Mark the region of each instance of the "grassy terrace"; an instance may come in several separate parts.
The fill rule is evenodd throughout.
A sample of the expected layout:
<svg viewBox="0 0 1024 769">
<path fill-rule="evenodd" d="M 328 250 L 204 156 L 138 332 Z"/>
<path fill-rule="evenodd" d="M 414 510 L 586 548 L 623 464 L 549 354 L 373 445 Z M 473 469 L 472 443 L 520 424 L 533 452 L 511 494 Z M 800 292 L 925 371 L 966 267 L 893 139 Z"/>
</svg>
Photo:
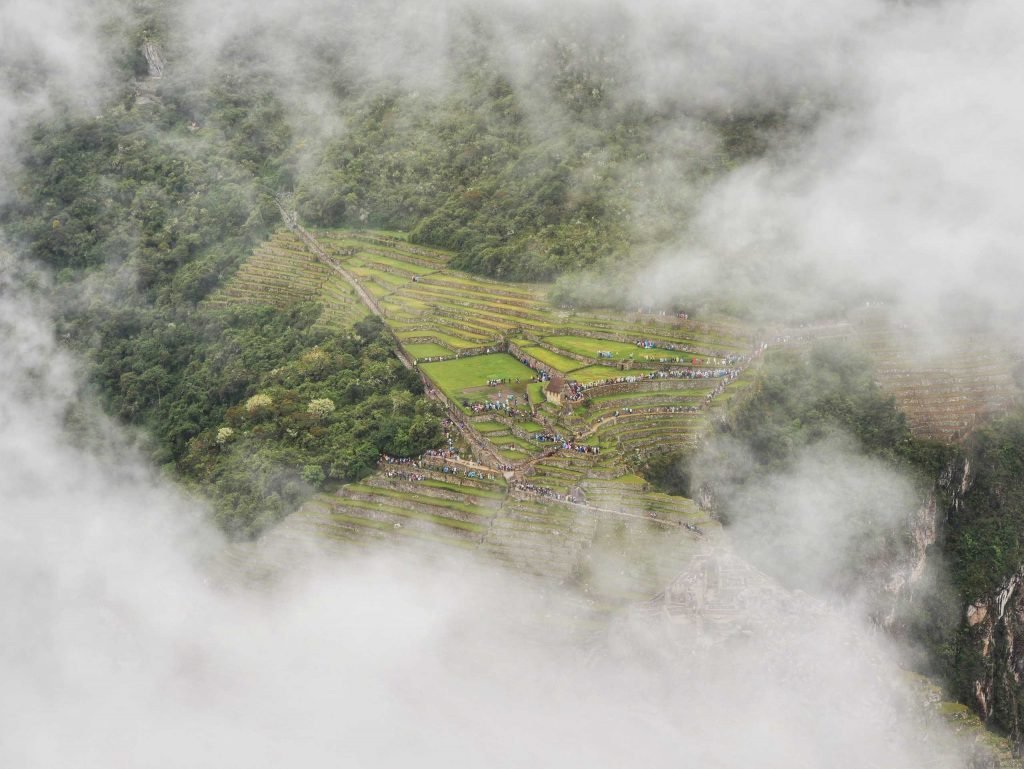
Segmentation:
<svg viewBox="0 0 1024 769">
<path fill-rule="evenodd" d="M 551 367 L 562 373 L 567 374 L 576 370 L 584 368 L 587 364 L 583 362 L 570 358 L 564 356 L 541 347 L 531 345 L 521 346 L 522 352 Z"/>
<path fill-rule="evenodd" d="M 363 267 L 351 267 L 352 273 L 358 277 L 368 279 L 378 284 L 384 289 L 395 290 L 409 283 L 411 279 L 407 276 L 391 272 L 381 271 Z"/>
<path fill-rule="evenodd" d="M 489 354 L 469 357 L 441 362 L 421 364 L 420 368 L 438 387 L 450 397 L 459 401 L 463 398 L 480 400 L 486 397 L 490 390 L 496 390 L 487 386 L 489 381 L 502 379 L 510 381 L 509 387 L 514 388 L 516 384 L 522 385 L 521 389 L 525 395 L 525 385 L 536 376 L 533 371 L 511 356 L 504 354 Z"/>
<path fill-rule="evenodd" d="M 429 543 L 464 550 L 474 548 L 474 542 L 408 527 L 395 527 L 394 523 L 365 517 L 359 514 L 333 513 L 328 516 L 314 518 L 307 513 L 299 512 L 292 518 L 307 518 L 304 529 L 312 528 L 317 536 L 334 540 L 361 543 L 369 537 L 397 537 L 403 540 Z M 302 521 L 294 523 L 292 528 L 304 526 Z"/>
<path fill-rule="evenodd" d="M 477 430 L 485 434 L 497 432 L 507 433 L 509 430 L 508 426 L 494 421 L 479 421 L 474 423 Z"/>
<path fill-rule="evenodd" d="M 411 289 L 443 299 L 504 309 L 510 311 L 536 315 L 539 320 L 548 320 L 547 313 L 548 305 L 532 297 L 517 295 L 511 295 L 494 291 L 489 284 L 474 285 L 468 281 L 464 283 L 448 283 L 448 273 L 434 272 L 426 280 L 418 281 Z"/>
<path fill-rule="evenodd" d="M 587 385 L 627 375 L 632 376 L 643 376 L 652 373 L 650 370 L 642 369 L 633 369 L 626 371 L 622 371 L 614 367 L 602 365 L 592 365 L 586 367 L 577 369 L 573 371 L 570 378 L 583 385 Z"/>
<path fill-rule="evenodd" d="M 359 495 L 366 495 L 372 497 L 384 497 L 395 500 L 399 500 L 410 503 L 443 508 L 469 516 L 484 517 L 490 517 L 494 511 L 471 502 L 462 502 L 410 492 L 397 490 L 376 485 L 372 486 L 361 484 L 348 484 L 342 488 L 346 496 Z M 460 489 L 459 494 L 466 493 Z"/>
<path fill-rule="evenodd" d="M 1002 413 L 1018 394 L 1012 370 L 1020 359 L 993 339 L 981 344 L 975 335 L 958 329 L 917 333 L 912 330 L 889 327 L 882 315 L 874 316 L 869 309 L 857 320 L 856 339 L 877 361 L 877 380 L 882 389 L 894 397 L 915 435 L 945 441 L 958 441 L 979 422 L 990 416 Z M 921 356 L 921 349 L 934 350 L 929 356 Z M 941 343 L 937 344 L 928 333 L 941 337 Z"/>
<path fill-rule="evenodd" d="M 611 340 L 574 336 L 552 336 L 542 339 L 545 343 L 566 351 L 596 359 L 600 358 L 600 352 L 611 353 L 611 357 L 603 359 L 616 362 L 623 360 L 658 360 L 662 358 L 679 359 L 680 362 L 688 362 L 695 356 L 682 351 L 659 347 L 648 349 L 632 344 Z M 667 341 L 660 344 L 673 344 Z"/>
<path fill-rule="evenodd" d="M 334 509 L 353 510 L 366 510 L 383 517 L 406 518 L 472 533 L 482 533 L 486 528 L 484 524 L 462 520 L 458 518 L 415 510 L 403 504 L 391 504 L 378 498 L 363 500 L 351 498 L 346 498 Z"/>
<path fill-rule="evenodd" d="M 572 313 L 555 309 L 546 302 L 544 287 L 507 284 L 459 273 L 445 268 L 450 255 L 434 250 L 415 247 L 395 237 L 360 231 L 321 231 L 318 237 L 379 301 L 400 341 L 416 344 L 432 344 L 456 351 L 482 346 L 497 346 L 502 337 L 517 336 L 520 329 L 532 338 L 522 340 L 524 351 L 561 373 L 580 372 L 575 378 L 585 383 L 610 377 L 610 370 L 590 368 L 605 363 L 653 361 L 687 364 L 698 354 L 683 352 L 684 345 L 712 349 L 722 354 L 746 349 L 742 339 L 730 329 L 716 332 L 694 323 L 662 322 L 630 316 L 614 317 Z M 627 339 L 649 339 L 659 346 L 645 351 L 631 342 L 592 338 L 594 332 Z M 415 358 L 443 356 L 435 346 L 410 351 Z M 603 352 L 611 353 L 611 359 L 598 355 Z"/>
<path fill-rule="evenodd" d="M 693 443 L 704 431 L 708 414 L 671 412 L 672 407 L 700 406 L 717 381 L 666 380 L 619 384 L 564 405 L 548 402 L 536 372 L 502 350 L 503 340 L 514 340 L 525 354 L 583 384 L 650 373 L 661 364 L 693 365 L 691 359 L 747 352 L 747 331 L 727 324 L 711 326 L 665 317 L 570 312 L 547 303 L 547 287 L 497 282 L 450 270 L 448 253 L 412 245 L 396 234 L 365 231 L 321 231 L 314 234 L 327 251 L 377 301 L 391 330 L 426 378 L 462 408 L 476 435 L 490 443 L 500 460 L 516 468 L 508 485 L 497 467 L 489 480 L 442 472 L 425 463 L 414 470 L 405 465 L 317 497 L 294 517 L 294 527 L 336 539 L 357 542 L 367 537 L 431 542 L 459 548 L 480 548 L 516 568 L 585 586 L 601 602 L 648 595 L 694 546 L 696 535 L 681 524 L 703 519 L 689 501 L 650 492 L 642 480 L 629 474 L 629 458 Z M 339 330 L 367 313 L 346 280 L 306 252 L 298 239 L 281 232 L 254 253 L 217 300 L 276 303 L 315 300 L 325 305 L 321 322 Z M 600 454 L 578 452 L 535 436 L 560 435 L 602 449 Z M 584 488 L 587 504 L 570 504 L 568 494 Z M 655 348 L 637 347 L 634 340 L 651 340 Z M 594 569 L 595 558 L 616 565 Z M 613 416 L 629 407 L 635 414 Z"/>
<path fill-rule="evenodd" d="M 367 310 L 348 283 L 332 270 L 315 259 L 297 238 L 288 232 L 276 234 L 254 252 L 225 286 L 208 300 L 212 304 L 225 304 L 237 302 L 269 305 L 284 308 L 303 301 L 315 301 L 323 305 L 323 312 L 316 324 L 330 331 L 341 332 L 366 315 Z"/>
<path fill-rule="evenodd" d="M 707 386 L 682 389 L 674 389 L 653 391 L 637 390 L 617 394 L 603 395 L 592 398 L 587 402 L 593 407 L 614 404 L 621 402 L 625 407 L 636 407 L 645 405 L 649 403 L 653 405 L 690 405 L 704 401 L 705 395 L 715 387 L 715 380 L 704 380 L 699 383 Z"/>
<path fill-rule="evenodd" d="M 589 329 L 597 333 L 620 334 L 627 336 L 630 342 L 641 339 L 674 344 L 679 343 L 720 348 L 724 351 L 742 353 L 748 350 L 747 331 L 740 327 L 725 324 L 707 328 L 702 324 L 686 321 L 665 321 L 656 317 L 642 317 L 627 315 L 597 315 L 582 313 L 572 313 L 566 325 Z"/>
<path fill-rule="evenodd" d="M 506 492 L 462 486 L 458 484 L 431 479 L 427 479 L 419 482 L 423 486 L 430 488 L 455 492 L 472 497 L 491 500 L 503 500 Z"/>
<path fill-rule="evenodd" d="M 415 359 L 419 359 L 433 357 L 441 357 L 448 356 L 453 354 L 453 350 L 434 343 L 410 343 L 405 345 L 406 351 Z"/>
<path fill-rule="evenodd" d="M 223 303 L 235 301 L 245 301 L 283 307 L 299 302 L 317 299 L 331 271 L 303 248 L 301 243 L 289 234 L 278 233 L 254 252 L 222 290 L 210 299 L 211 303 Z"/>
<path fill-rule="evenodd" d="M 411 280 L 413 276 L 427 276 L 437 272 L 437 268 L 398 259 L 394 257 L 366 254 L 353 259 L 349 262 L 354 271 L 360 269 L 371 269 L 375 267 L 387 268 L 393 274 L 406 277 L 407 280 Z"/>
</svg>

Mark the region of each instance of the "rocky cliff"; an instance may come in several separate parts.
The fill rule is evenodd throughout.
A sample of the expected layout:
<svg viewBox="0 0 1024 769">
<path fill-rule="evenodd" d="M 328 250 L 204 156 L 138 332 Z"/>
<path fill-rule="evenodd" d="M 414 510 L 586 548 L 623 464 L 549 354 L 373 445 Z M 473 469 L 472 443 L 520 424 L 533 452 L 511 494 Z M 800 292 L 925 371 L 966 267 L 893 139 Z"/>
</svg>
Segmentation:
<svg viewBox="0 0 1024 769">
<path fill-rule="evenodd" d="M 987 723 L 1008 733 L 1018 750 L 1024 745 L 1021 688 L 1022 675 L 1024 671 L 1024 592 L 1020 589 L 1024 581 L 1024 565 L 1020 565 L 995 588 L 973 598 L 963 608 L 958 654 L 959 695 L 974 704 L 978 713 Z M 949 494 L 949 503 L 946 512 L 947 524 L 958 525 L 972 514 L 972 503 L 976 504 L 978 476 L 976 467 L 968 457 L 955 462 L 942 477 L 941 483 Z"/>
</svg>

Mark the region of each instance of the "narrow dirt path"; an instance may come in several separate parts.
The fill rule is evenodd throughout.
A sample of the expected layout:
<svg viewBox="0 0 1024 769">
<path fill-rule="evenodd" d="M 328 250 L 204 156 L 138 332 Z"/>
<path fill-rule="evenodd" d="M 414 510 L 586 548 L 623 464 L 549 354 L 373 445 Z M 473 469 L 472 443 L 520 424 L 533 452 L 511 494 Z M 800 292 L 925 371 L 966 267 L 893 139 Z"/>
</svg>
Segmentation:
<svg viewBox="0 0 1024 769">
<path fill-rule="evenodd" d="M 426 395 L 443 405 L 448 413 L 449 417 L 479 456 L 491 462 L 491 466 L 477 465 L 491 472 L 502 472 L 497 468 L 506 464 L 499 455 L 482 436 L 468 426 L 460 409 L 436 389 L 432 385 L 415 365 L 412 358 L 405 350 L 400 341 L 396 339 L 396 354 L 401 363 L 408 369 L 417 371 L 423 381 Z M 338 274 L 353 288 L 357 295 L 372 313 L 386 322 L 386 316 L 376 301 L 365 289 L 354 275 L 347 270 L 335 259 L 331 257 L 315 237 L 299 223 L 295 214 L 289 213 L 280 200 L 275 197 L 275 202 L 288 229 L 299 237 L 314 256 Z"/>
</svg>

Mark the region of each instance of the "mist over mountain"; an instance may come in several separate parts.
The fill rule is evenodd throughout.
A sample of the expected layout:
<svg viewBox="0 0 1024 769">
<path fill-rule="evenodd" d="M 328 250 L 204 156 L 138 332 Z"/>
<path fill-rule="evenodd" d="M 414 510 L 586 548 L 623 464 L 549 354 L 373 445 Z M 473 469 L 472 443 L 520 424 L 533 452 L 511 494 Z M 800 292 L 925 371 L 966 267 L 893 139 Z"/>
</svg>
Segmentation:
<svg viewBox="0 0 1024 769">
<path fill-rule="evenodd" d="M 771 635 L 712 644 L 682 628 L 672 629 L 637 618 L 624 621 L 609 638 L 577 634 L 565 621 L 580 609 L 557 589 L 448 553 L 396 556 L 371 551 L 340 560 L 309 550 L 300 569 L 270 587 L 216 587 L 202 567 L 222 542 L 201 520 L 194 502 L 154 474 L 117 433 L 82 447 L 68 444 L 65 415 L 78 398 L 74 361 L 53 342 L 45 305 L 27 298 L 21 285 L 4 278 L 2 319 L 4 360 L 17 361 L 4 376 L 1 492 L 5 503 L 0 545 L 4 608 L 0 631 L 0 659 L 6 684 L 0 697 L 4 726 L 0 757 L 19 766 L 135 764 L 212 766 L 241 761 L 254 766 L 277 766 L 282 760 L 322 767 L 342 761 L 386 768 L 414 761 L 427 765 L 573 765 L 620 766 L 640 758 L 651 765 L 790 766 L 795 762 L 856 766 L 960 765 L 959 749 L 921 706 L 920 693 L 906 686 L 887 647 L 852 620 L 826 611 L 808 596 L 787 615 L 769 618 Z"/>
<path fill-rule="evenodd" d="M 1016 638 L 1024 633 L 1024 458 L 1019 231 L 1014 205 L 1023 113 L 1014 100 L 1024 13 L 1010 2 L 642 2 L 497 0 L 219 3 L 101 0 L 35 3 L 0 4 L 0 605 L 0 763 L 16 766 L 396 765 L 609 766 L 1009 766 L 1024 740 Z"/>
</svg>

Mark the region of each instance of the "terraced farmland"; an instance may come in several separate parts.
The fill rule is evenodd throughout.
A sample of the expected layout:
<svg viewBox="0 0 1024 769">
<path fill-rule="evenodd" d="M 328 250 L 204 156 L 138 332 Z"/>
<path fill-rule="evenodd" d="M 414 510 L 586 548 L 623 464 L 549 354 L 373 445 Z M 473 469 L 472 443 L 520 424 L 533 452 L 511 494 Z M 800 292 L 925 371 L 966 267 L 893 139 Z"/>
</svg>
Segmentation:
<svg viewBox="0 0 1024 769">
<path fill-rule="evenodd" d="M 396 237 L 356 231 L 320 231 L 313 233 L 325 250 L 347 268 L 379 301 L 389 323 L 400 339 L 413 343 L 434 342 L 447 349 L 456 350 L 497 345 L 516 337 L 573 359 L 579 353 L 582 364 L 607 362 L 597 354 L 609 347 L 617 355 L 616 364 L 632 353 L 637 361 L 666 358 L 685 366 L 694 356 L 722 358 L 746 352 L 750 345 L 744 330 L 733 327 L 710 327 L 668 316 L 619 317 L 563 311 L 547 303 L 545 286 L 502 283 L 447 270 L 448 253 L 411 245 Z M 647 340 L 656 347 L 645 350 L 634 342 Z"/>
<path fill-rule="evenodd" d="M 383 316 L 402 346 L 409 365 L 418 365 L 436 397 L 443 397 L 467 436 L 478 460 L 495 462 L 525 471 L 541 454 L 578 451 L 611 454 L 637 462 L 650 452 L 692 446 L 707 424 L 707 411 L 716 395 L 722 405 L 730 399 L 725 391 L 747 359 L 747 331 L 734 325 L 706 325 L 668 316 L 575 313 L 548 305 L 545 286 L 508 284 L 474 277 L 447 268 L 448 253 L 412 245 L 394 234 L 363 231 L 323 231 L 312 234 L 298 227 L 295 234 L 282 231 L 257 250 L 213 302 L 250 301 L 282 306 L 301 301 L 318 301 L 325 307 L 320 323 L 340 331 L 370 309 Z M 474 429 L 482 413 L 503 415 L 508 429 L 487 433 Z"/>
<path fill-rule="evenodd" d="M 506 389 L 514 388 L 518 384 L 525 393 L 525 383 L 533 378 L 534 372 L 514 358 L 506 354 L 493 353 L 440 362 L 421 364 L 420 369 L 451 398 L 472 398 L 480 391 L 498 385 L 488 385 L 492 382 L 508 383 Z"/>
<path fill-rule="evenodd" d="M 988 335 L 973 333 L 952 327 L 941 329 L 916 329 L 903 326 L 895 327 L 888 322 L 882 310 L 866 309 L 854 316 L 851 324 L 834 332 L 844 334 L 864 347 L 877 362 L 876 377 L 881 388 L 893 396 L 916 436 L 947 442 L 959 441 L 985 421 L 1006 412 L 1020 395 L 1013 373 L 1021 361 Z"/>
<path fill-rule="evenodd" d="M 277 536 L 299 537 L 311 535 L 342 546 L 374 539 L 480 551 L 519 571 L 573 584 L 611 606 L 650 595 L 674 576 L 694 554 L 702 551 L 718 529 L 687 500 L 649 493 L 631 479 L 587 482 L 587 499 L 576 502 L 534 492 L 520 485 L 510 486 L 499 476 L 472 479 L 421 464 L 386 469 L 361 484 L 347 485 L 334 495 L 322 494 L 290 517 Z"/>
<path fill-rule="evenodd" d="M 698 446 L 715 412 L 728 410 L 752 383 L 760 346 L 747 329 L 734 323 L 703 324 L 668 316 L 575 313 L 549 305 L 544 286 L 503 284 L 449 270 L 447 253 L 411 245 L 393 234 L 333 231 L 315 233 L 314 245 L 283 232 L 263 246 L 214 301 L 259 301 L 278 305 L 311 300 L 324 304 L 324 322 L 339 327 L 373 308 L 395 333 L 409 365 L 418 367 L 429 392 L 442 401 L 474 457 L 421 461 L 414 472 L 388 469 L 332 495 L 321 495 L 290 519 L 283 532 L 311 531 L 338 543 L 380 537 L 392 542 L 426 542 L 482 551 L 520 570 L 580 584 L 593 594 L 615 602 L 663 585 L 688 557 L 713 540 L 718 528 L 689 501 L 653 493 L 630 471 L 655 454 Z M 1008 358 L 968 340 L 932 361 L 911 360 L 899 336 L 861 320 L 856 333 L 880 362 L 880 383 L 897 397 L 917 434 L 949 440 L 965 433 L 978 420 L 1005 407 L 1015 392 Z"/>
<path fill-rule="evenodd" d="M 432 456 L 395 464 L 386 461 L 371 479 L 316 497 L 282 527 L 280 536 L 302 537 L 311 533 L 336 544 L 382 538 L 392 543 L 423 542 L 482 551 L 521 571 L 576 583 L 604 601 L 629 600 L 659 588 L 716 529 L 689 501 L 651 493 L 628 469 L 652 452 L 693 446 L 707 427 L 711 411 L 750 361 L 745 329 L 734 326 L 709 326 L 669 316 L 621 316 L 574 313 L 548 305 L 545 287 L 498 283 L 449 270 L 447 253 L 411 245 L 393 234 L 345 231 L 309 233 L 297 227 L 298 237 L 279 233 L 253 256 L 216 301 L 321 302 L 336 325 L 368 308 L 382 316 L 398 340 L 407 364 L 418 368 L 430 394 L 443 402 L 473 457 Z"/>
<path fill-rule="evenodd" d="M 340 277 L 308 251 L 299 239 L 287 231 L 277 233 L 250 256 L 224 288 L 207 300 L 209 304 L 222 306 L 232 303 L 264 304 L 282 308 L 306 301 L 319 302 L 324 308 L 318 323 L 331 330 L 340 331 L 366 315 L 367 311 L 350 286 Z"/>
</svg>

